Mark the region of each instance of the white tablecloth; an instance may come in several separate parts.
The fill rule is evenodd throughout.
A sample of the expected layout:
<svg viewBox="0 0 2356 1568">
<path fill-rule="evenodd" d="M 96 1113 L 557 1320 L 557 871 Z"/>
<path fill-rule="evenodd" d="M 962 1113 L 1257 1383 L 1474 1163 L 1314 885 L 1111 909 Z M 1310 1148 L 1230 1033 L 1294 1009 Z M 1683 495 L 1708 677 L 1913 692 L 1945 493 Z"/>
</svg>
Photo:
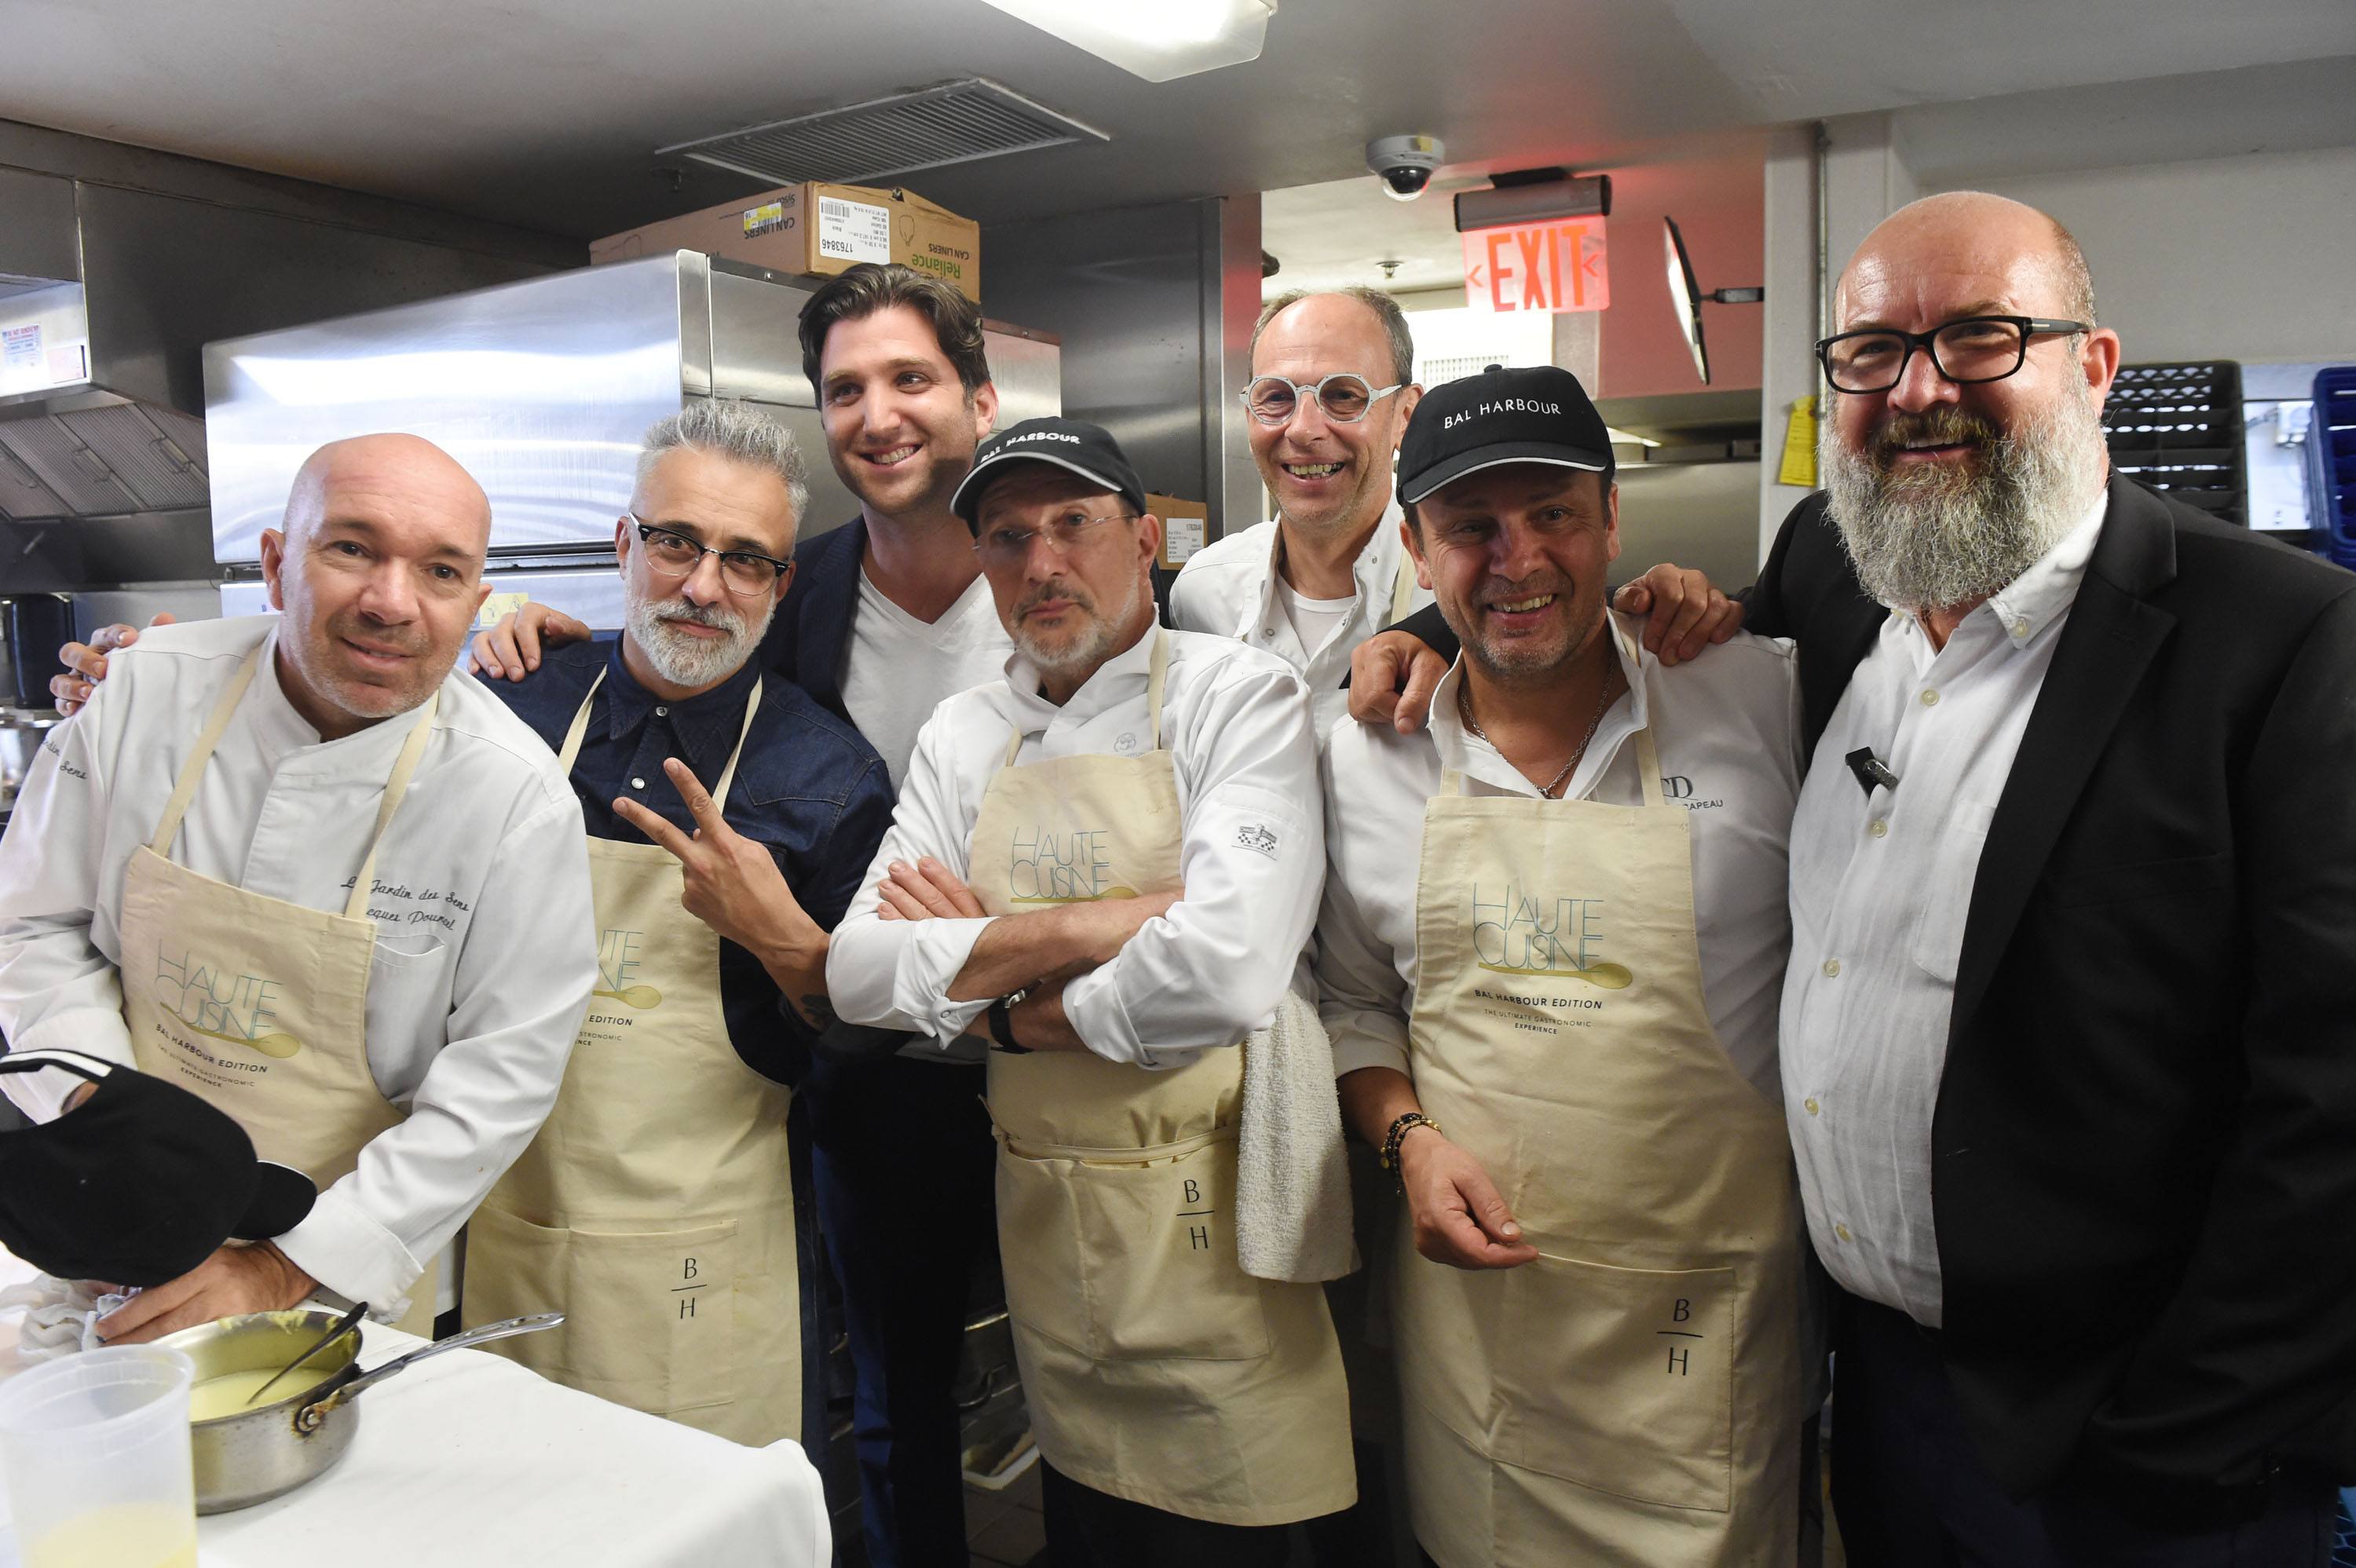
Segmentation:
<svg viewBox="0 0 2356 1568">
<path fill-rule="evenodd" d="M 830 1537 L 819 1477 L 795 1442 L 753 1449 L 563 1388 L 488 1351 L 459 1349 L 425 1361 L 368 1391 L 338 1415 L 361 1415 L 351 1448 L 326 1475 L 268 1504 L 198 1520 L 200 1568 L 506 1568 L 525 1563 L 622 1568 L 819 1568 L 830 1561 Z M 392 1328 L 366 1325 L 361 1363 L 371 1368 L 424 1342 Z M 0 1321 L 0 1378 L 18 1371 L 14 1313 Z M 0 1285 L 32 1275 L 27 1266 L 0 1252 Z M 0 1565 L 15 1557 L 0 1519 Z"/>
</svg>

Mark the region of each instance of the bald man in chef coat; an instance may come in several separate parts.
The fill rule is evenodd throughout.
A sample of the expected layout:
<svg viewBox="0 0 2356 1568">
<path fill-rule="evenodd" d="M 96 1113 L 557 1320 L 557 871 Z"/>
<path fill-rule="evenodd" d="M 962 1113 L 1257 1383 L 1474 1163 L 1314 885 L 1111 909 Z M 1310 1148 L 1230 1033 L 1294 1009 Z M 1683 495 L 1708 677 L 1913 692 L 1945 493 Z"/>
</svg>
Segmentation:
<svg viewBox="0 0 2356 1568">
<path fill-rule="evenodd" d="M 280 1236 L 220 1249 L 183 1276 L 151 1288 L 99 1326 L 109 1340 L 142 1340 L 227 1315 L 294 1306 L 324 1289 L 423 1330 L 449 1285 L 430 1276 L 436 1256 L 548 1115 L 595 976 L 594 932 L 580 806 L 546 744 L 454 664 L 482 601 L 490 507 L 481 489 L 448 454 L 413 435 L 369 435 L 321 447 L 297 474 L 282 528 L 264 531 L 261 557 L 271 603 L 284 613 L 152 628 L 124 651 L 83 710 L 47 739 L 0 848 L 0 1030 L 19 1049 L 65 1045 L 174 1081 L 229 1112 L 266 1157 L 305 1170 L 321 1189 L 313 1211 Z M 17 1075 L 5 1087 L 36 1120 L 56 1116 L 67 1103 L 44 1074 Z"/>
</svg>

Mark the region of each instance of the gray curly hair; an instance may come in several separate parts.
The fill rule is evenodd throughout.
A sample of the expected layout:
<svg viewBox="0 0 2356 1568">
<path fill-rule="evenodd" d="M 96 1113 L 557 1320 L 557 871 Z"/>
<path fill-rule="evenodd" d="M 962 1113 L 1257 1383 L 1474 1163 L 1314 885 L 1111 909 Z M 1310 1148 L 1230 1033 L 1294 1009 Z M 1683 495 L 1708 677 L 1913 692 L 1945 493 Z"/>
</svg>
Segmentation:
<svg viewBox="0 0 2356 1568">
<path fill-rule="evenodd" d="M 642 485 L 662 455 L 680 447 L 720 454 L 775 475 L 786 485 L 797 533 L 809 502 L 807 464 L 791 432 L 750 403 L 730 400 L 699 398 L 687 402 L 679 413 L 658 421 L 646 432 L 637 464 L 637 481 Z"/>
</svg>

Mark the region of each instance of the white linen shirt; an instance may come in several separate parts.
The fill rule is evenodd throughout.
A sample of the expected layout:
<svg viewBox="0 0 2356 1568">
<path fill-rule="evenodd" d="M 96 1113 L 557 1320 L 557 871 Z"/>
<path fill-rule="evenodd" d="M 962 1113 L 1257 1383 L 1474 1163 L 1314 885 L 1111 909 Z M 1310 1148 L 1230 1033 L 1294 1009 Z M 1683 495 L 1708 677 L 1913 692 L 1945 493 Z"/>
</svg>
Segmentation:
<svg viewBox="0 0 2356 1568">
<path fill-rule="evenodd" d="M 1315 649 L 1305 646 L 1279 596 L 1281 580 L 1276 564 L 1280 531 L 1275 520 L 1258 524 L 1210 544 L 1189 558 L 1173 582 L 1169 597 L 1170 620 L 1179 629 L 1240 640 L 1276 655 L 1302 675 L 1310 689 L 1316 731 L 1321 734 L 1345 712 L 1350 657 L 1359 645 L 1390 623 L 1395 586 L 1403 560 L 1410 581 L 1406 613 L 1432 603 L 1432 592 L 1413 582 L 1413 565 L 1402 539 L 1403 511 L 1393 500 L 1353 565 L 1355 596 L 1349 613 L 1333 625 Z"/>
<path fill-rule="evenodd" d="M 2014 583 L 1966 615 L 1938 650 L 1912 615 L 1892 611 L 1869 655 L 1858 666 L 1818 743 L 1795 816 L 1791 884 L 1793 949 L 1783 1004 L 1784 1097 L 1811 1234 L 1830 1275 L 1846 1289 L 1935 1328 L 1943 1325 L 1942 1280 L 1933 1223 L 1931 1140 L 1966 917 L 1985 838 L 2101 528 L 2107 499 Z M 1866 792 L 1844 758 L 1868 747 L 1901 781 Z"/>
<path fill-rule="evenodd" d="M 1162 720 L 1162 742 L 1173 754 L 1182 820 L 1183 901 L 1144 924 L 1112 961 L 1069 982 L 1062 995 L 1067 1019 L 1088 1049 L 1109 1060 L 1162 1068 L 1183 1066 L 1201 1049 L 1232 1046 L 1270 1018 L 1312 930 L 1324 860 L 1309 707 L 1300 677 L 1276 659 L 1228 640 L 1173 631 Z M 931 856 L 966 876 L 972 827 L 1014 731 L 1023 736 L 1014 766 L 1075 755 L 1135 756 L 1152 745 L 1147 699 L 1152 631 L 1107 662 L 1060 708 L 1039 695 L 1038 671 L 1018 655 L 1007 662 L 1005 679 L 944 700 L 921 734 L 891 828 L 831 942 L 827 976 L 832 1005 L 843 1019 L 955 1040 L 988 1008 L 990 998 L 954 1002 L 946 995 L 989 919 L 881 920 L 877 888 L 891 863 Z"/>
<path fill-rule="evenodd" d="M 1631 687 L 1605 714 L 1563 797 L 1626 806 L 1644 804 L 1636 732 L 1650 727 L 1668 798 L 1689 813 L 1694 900 L 1705 1008 L 1733 1067 L 1772 1104 L 1778 1097 L 1775 1021 L 1788 950 L 1786 843 L 1800 778 L 1797 663 L 1790 644 L 1740 634 L 1699 659 L 1666 669 L 1639 645 L 1635 668 L 1616 650 Z M 1462 658 L 1436 689 L 1427 727 L 1412 736 L 1345 720 L 1328 732 L 1323 759 L 1329 865 L 1314 960 L 1321 1017 L 1333 1040 L 1337 1075 L 1376 1065 L 1411 1074 L 1408 1019 L 1414 1002 L 1418 877 L 1426 805 L 1440 791 L 1444 769 L 1461 772 L 1472 795 L 1537 797 L 1540 791 L 1488 743 L 1464 730 L 1455 695 L 1463 678 Z M 1614 615 L 1633 639 L 1642 624 Z"/>
<path fill-rule="evenodd" d="M 286 1255 L 331 1291 L 396 1315 L 405 1293 L 532 1137 L 552 1104 L 595 975 L 595 933 L 580 808 L 550 749 L 472 677 L 455 671 L 444 683 L 432 737 L 379 849 L 370 913 L 380 926 L 366 1001 L 368 1062 L 379 1090 L 409 1116 L 366 1145 L 356 1169 L 322 1192 L 310 1215 L 276 1240 Z M 16 1048 L 64 1047 L 134 1065 L 116 967 L 126 861 L 153 834 L 181 768 L 243 654 L 261 641 L 262 659 L 188 806 L 172 859 L 191 871 L 308 908 L 340 913 L 370 838 L 382 790 L 412 724 L 401 716 L 328 742 L 288 703 L 274 669 L 275 615 L 155 627 L 117 655 L 86 709 L 49 733 L 0 850 L 0 1028 Z M 62 1109 L 57 1073 L 7 1075 L 0 1083 L 37 1120 Z"/>
</svg>

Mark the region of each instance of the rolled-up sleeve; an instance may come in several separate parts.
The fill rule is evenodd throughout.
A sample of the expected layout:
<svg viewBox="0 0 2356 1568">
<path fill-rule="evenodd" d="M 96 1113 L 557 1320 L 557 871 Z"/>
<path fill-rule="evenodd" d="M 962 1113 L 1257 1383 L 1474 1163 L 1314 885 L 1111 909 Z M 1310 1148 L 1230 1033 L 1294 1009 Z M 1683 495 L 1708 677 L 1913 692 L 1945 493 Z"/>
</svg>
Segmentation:
<svg viewBox="0 0 2356 1568">
<path fill-rule="evenodd" d="M 894 861 L 913 864 L 928 855 L 964 877 L 969 868 L 969 821 L 960 795 L 947 720 L 937 712 L 921 732 L 889 827 L 831 939 L 826 972 L 830 1002 L 838 1017 L 850 1023 L 921 1034 L 945 1044 L 961 1035 L 989 1006 L 989 1000 L 950 1001 L 947 991 L 968 960 L 988 918 L 948 918 L 911 921 L 881 919 L 879 886 Z"/>
<path fill-rule="evenodd" d="M 1112 961 L 1070 982 L 1064 994 L 1065 1011 L 1076 1034 L 1099 1056 L 1147 1066 L 1181 1066 L 1201 1049 L 1233 1046 L 1269 1019 L 1292 977 L 1313 925 L 1324 869 L 1323 824 L 1316 806 L 1315 744 L 1306 688 L 1289 670 L 1253 669 L 1230 676 L 1190 712 L 1179 749 L 1187 785 L 1181 859 L 1183 895 L 1165 914 L 1146 923 Z"/>
<path fill-rule="evenodd" d="M 381 1313 L 397 1313 L 411 1286 L 535 1136 L 553 1105 L 596 976 L 596 930 L 580 806 L 569 793 L 515 822 L 497 845 L 455 970 L 445 1043 L 429 1065 L 402 1121 L 363 1147 L 356 1169 L 326 1190 L 304 1221 L 276 1240 L 289 1257 L 322 1284 Z"/>
<path fill-rule="evenodd" d="M 1368 869 L 1350 865 L 1351 842 L 1339 815 L 1342 808 L 1332 775 L 1333 757 L 1330 746 L 1324 758 L 1328 868 L 1322 900 L 1313 966 L 1319 1015 L 1331 1040 L 1337 1078 L 1365 1067 L 1386 1067 L 1410 1073 L 1406 984 L 1399 975 L 1390 947 L 1376 934 L 1357 893 Z"/>
<path fill-rule="evenodd" d="M 101 726 L 110 714 L 109 688 L 102 685 L 84 712 L 45 733 L 8 831 L 0 837 L 0 1030 L 16 1049 L 66 1048 L 128 1066 L 134 1061 L 116 965 L 92 939 L 106 853 L 105 785 L 101 763 Z M 76 1084 L 61 1073 L 6 1074 L 0 1085 L 36 1121 L 54 1118 Z"/>
</svg>

